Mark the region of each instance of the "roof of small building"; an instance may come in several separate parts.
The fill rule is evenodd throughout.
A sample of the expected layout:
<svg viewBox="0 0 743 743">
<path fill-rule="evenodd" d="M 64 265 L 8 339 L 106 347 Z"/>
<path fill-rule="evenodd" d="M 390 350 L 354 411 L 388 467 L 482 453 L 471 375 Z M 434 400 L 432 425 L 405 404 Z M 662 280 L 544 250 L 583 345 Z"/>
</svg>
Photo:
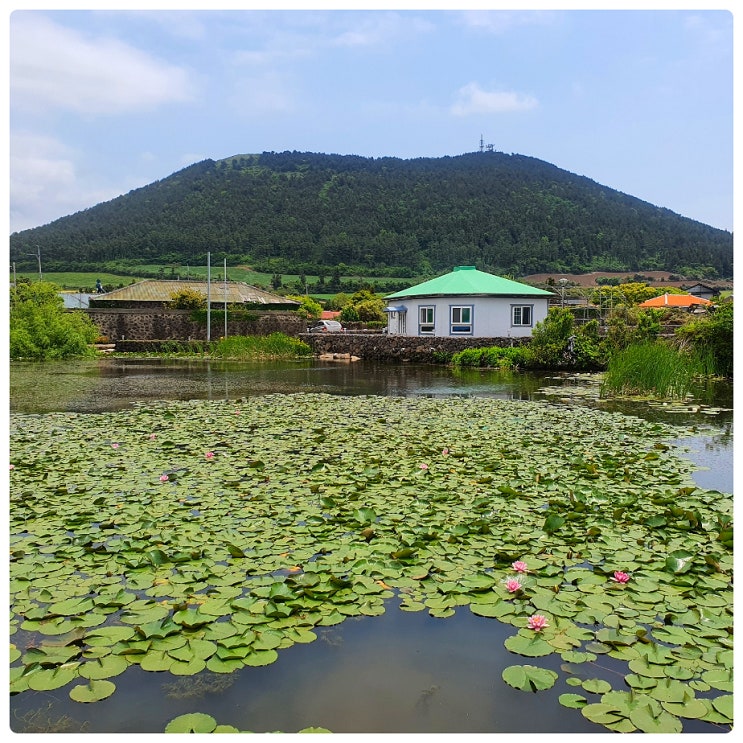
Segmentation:
<svg viewBox="0 0 743 743">
<path fill-rule="evenodd" d="M 212 303 L 242 304 L 246 303 L 253 304 L 276 305 L 299 307 L 299 302 L 269 292 L 243 282 L 227 281 L 215 281 L 208 285 L 206 281 L 188 280 L 157 280 L 147 279 L 102 295 L 93 295 L 97 305 L 101 301 L 153 302 L 169 302 L 175 293 L 186 290 L 197 291 L 210 298 Z"/>
<path fill-rule="evenodd" d="M 688 307 L 694 305 L 706 305 L 713 304 L 709 300 L 689 294 L 672 294 L 666 293 L 666 294 L 647 300 L 639 304 L 638 307 L 645 308 L 674 307 Z"/>
<path fill-rule="evenodd" d="M 474 266 L 457 266 L 449 273 L 387 296 L 385 299 L 390 300 L 411 297 L 456 296 L 519 296 L 546 297 L 553 296 L 551 292 L 525 284 L 477 270 Z"/>
</svg>

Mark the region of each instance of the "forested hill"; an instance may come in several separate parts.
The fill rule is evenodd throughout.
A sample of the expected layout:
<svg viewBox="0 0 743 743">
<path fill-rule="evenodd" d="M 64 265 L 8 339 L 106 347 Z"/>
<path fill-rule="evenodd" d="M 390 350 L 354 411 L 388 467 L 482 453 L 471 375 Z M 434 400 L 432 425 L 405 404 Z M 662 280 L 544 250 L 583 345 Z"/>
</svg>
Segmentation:
<svg viewBox="0 0 743 743">
<path fill-rule="evenodd" d="M 29 254 L 41 250 L 47 271 L 100 268 L 109 263 L 204 264 L 208 250 L 220 264 L 225 257 L 229 265 L 248 264 L 285 272 L 327 270 L 340 265 L 366 268 L 369 273 L 416 276 L 439 272 L 460 264 L 475 265 L 482 270 L 519 276 L 545 271 L 578 273 L 597 270 L 664 270 L 701 277 L 732 277 L 733 234 L 707 226 L 528 156 L 481 152 L 438 158 L 401 159 L 286 152 L 236 156 L 218 161 L 206 160 L 113 200 L 10 237 L 11 259 L 34 266 Z"/>
</svg>

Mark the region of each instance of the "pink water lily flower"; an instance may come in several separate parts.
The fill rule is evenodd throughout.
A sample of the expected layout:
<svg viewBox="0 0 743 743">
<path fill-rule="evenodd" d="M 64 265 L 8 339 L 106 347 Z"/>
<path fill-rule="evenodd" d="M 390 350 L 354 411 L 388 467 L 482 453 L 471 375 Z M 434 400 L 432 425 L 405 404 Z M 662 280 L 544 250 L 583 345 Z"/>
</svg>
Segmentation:
<svg viewBox="0 0 743 743">
<path fill-rule="evenodd" d="M 528 567 L 526 563 L 522 561 L 515 561 L 511 566 L 516 572 L 521 573 L 525 573 L 528 571 Z"/>
<path fill-rule="evenodd" d="M 528 628 L 536 631 L 540 631 L 546 627 L 549 626 L 546 617 L 542 615 L 536 614 L 529 617 L 528 622 Z"/>
<path fill-rule="evenodd" d="M 149 436 L 149 437 L 150 440 L 154 440 L 156 438 L 156 434 L 155 433 L 151 433 Z"/>
<path fill-rule="evenodd" d="M 522 584 L 517 580 L 513 578 L 506 580 L 505 585 L 506 589 L 511 593 L 516 592 L 522 589 Z"/>
<path fill-rule="evenodd" d="M 447 455 L 449 454 L 449 450 L 448 448 L 444 448 L 442 451 L 442 455 L 446 456 Z"/>
<path fill-rule="evenodd" d="M 9 466 L 10 471 L 11 470 L 15 469 L 15 465 L 11 463 Z"/>
<path fill-rule="evenodd" d="M 168 475 L 164 474 L 160 476 L 160 480 L 161 482 L 165 482 L 169 480 L 169 479 Z"/>
<path fill-rule="evenodd" d="M 428 469 L 428 465 L 426 463 L 422 463 L 418 466 L 423 470 L 427 470 Z"/>
<path fill-rule="evenodd" d="M 627 583 L 630 579 L 630 574 L 620 571 L 615 571 L 612 580 L 621 584 Z"/>
<path fill-rule="evenodd" d="M 215 455 L 214 454 L 212 451 L 208 451 L 205 455 L 206 459 L 213 459 Z"/>
<path fill-rule="evenodd" d="M 112 443 L 111 445 L 113 449 L 117 449 L 119 448 L 119 444 L 117 443 Z"/>
</svg>

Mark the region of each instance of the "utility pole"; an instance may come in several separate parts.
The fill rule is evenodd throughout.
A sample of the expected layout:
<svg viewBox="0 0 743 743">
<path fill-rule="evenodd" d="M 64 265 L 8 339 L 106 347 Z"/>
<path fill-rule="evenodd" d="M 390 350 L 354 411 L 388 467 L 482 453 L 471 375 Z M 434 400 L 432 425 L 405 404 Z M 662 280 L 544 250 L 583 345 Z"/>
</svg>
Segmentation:
<svg viewBox="0 0 743 743">
<path fill-rule="evenodd" d="M 43 280 L 42 273 L 40 246 L 36 245 L 37 252 L 32 254 L 26 254 L 37 258 L 38 262 L 38 266 L 39 280 L 41 281 Z"/>
<path fill-rule="evenodd" d="M 210 342 L 211 338 L 211 296 L 210 287 L 211 283 L 210 264 L 210 251 L 207 254 L 207 342 Z"/>
<path fill-rule="evenodd" d="M 224 338 L 227 339 L 227 276 L 227 272 L 226 257 L 224 260 Z"/>
</svg>

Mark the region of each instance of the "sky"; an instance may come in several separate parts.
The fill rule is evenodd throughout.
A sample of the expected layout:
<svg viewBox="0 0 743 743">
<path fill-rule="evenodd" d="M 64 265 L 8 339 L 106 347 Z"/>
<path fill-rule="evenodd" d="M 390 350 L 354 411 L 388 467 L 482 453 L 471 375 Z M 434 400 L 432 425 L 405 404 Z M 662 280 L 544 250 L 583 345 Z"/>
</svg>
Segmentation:
<svg viewBox="0 0 743 743">
<path fill-rule="evenodd" d="M 123 0 L 112 11 L 103 3 L 34 10 L 14 2 L 7 16 L 8 54 L 9 234 L 45 224 L 160 180 L 195 162 L 266 151 L 289 151 L 406 158 L 455 156 L 492 145 L 493 150 L 536 158 L 718 229 L 733 230 L 733 13 L 724 6 L 709 11 L 655 3 L 656 10 L 544 3 L 537 9 L 500 10 L 497 3 L 468 2 L 465 10 L 413 2 L 401 6 L 367 3 L 362 11 L 336 6 L 273 3 L 266 11 L 242 2 L 240 11 L 223 2 L 210 11 L 162 1 L 156 10 L 128 10 Z"/>
</svg>

